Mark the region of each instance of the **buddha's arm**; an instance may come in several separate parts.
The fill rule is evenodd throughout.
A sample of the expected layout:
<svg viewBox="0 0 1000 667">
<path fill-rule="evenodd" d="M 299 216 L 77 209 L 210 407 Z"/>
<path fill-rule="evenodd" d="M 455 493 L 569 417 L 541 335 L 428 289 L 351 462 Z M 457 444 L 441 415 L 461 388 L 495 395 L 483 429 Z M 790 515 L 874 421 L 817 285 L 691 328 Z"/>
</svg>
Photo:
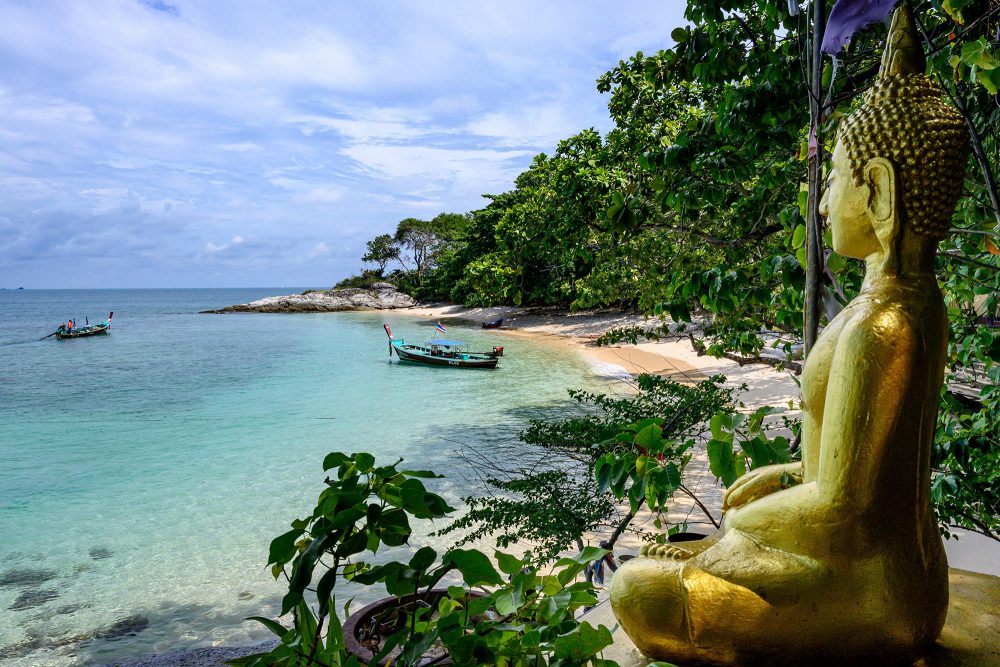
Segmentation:
<svg viewBox="0 0 1000 667">
<path fill-rule="evenodd" d="M 896 306 L 884 306 L 862 312 L 844 327 L 831 366 L 825 402 L 817 482 L 822 495 L 840 508 L 862 511 L 869 509 L 879 490 L 875 488 L 879 470 L 883 465 L 891 465 L 887 452 L 907 421 L 921 420 L 921 405 L 908 405 L 908 397 L 923 394 L 913 383 L 921 383 L 918 337 L 904 314 Z"/>
<path fill-rule="evenodd" d="M 723 510 L 740 507 L 759 498 L 802 482 L 802 465 L 800 461 L 791 463 L 766 466 L 749 471 L 728 488 L 723 499 Z"/>
</svg>

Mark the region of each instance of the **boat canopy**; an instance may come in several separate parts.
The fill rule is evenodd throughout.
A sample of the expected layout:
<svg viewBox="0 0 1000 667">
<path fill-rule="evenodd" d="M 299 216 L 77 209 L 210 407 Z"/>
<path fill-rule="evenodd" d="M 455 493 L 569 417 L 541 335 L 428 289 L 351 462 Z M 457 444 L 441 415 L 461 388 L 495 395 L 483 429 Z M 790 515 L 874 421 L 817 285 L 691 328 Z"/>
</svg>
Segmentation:
<svg viewBox="0 0 1000 667">
<path fill-rule="evenodd" d="M 427 340 L 425 344 L 447 347 L 457 347 L 462 346 L 466 343 L 454 341 L 442 339 Z"/>
</svg>

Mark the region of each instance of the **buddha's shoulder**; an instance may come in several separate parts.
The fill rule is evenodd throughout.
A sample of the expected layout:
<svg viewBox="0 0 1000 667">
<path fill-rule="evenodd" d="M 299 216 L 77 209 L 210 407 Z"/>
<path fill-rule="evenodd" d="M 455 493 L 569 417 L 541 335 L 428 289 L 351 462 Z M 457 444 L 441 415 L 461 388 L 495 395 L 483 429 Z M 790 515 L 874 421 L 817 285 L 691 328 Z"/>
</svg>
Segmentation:
<svg viewBox="0 0 1000 667">
<path fill-rule="evenodd" d="M 931 323 L 919 306 L 888 299 L 876 298 L 866 299 L 851 309 L 841 328 L 841 340 L 847 339 L 855 344 L 871 344 L 884 345 L 890 342 L 894 348 L 917 342 L 922 336 L 922 329 Z"/>
</svg>

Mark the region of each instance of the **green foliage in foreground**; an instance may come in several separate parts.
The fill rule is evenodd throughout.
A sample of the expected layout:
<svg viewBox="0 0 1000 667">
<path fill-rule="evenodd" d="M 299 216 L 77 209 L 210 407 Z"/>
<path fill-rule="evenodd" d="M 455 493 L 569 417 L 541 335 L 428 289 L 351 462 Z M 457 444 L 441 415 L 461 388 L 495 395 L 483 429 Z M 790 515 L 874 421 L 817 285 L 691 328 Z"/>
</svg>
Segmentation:
<svg viewBox="0 0 1000 667">
<path fill-rule="evenodd" d="M 270 543 L 268 562 L 275 577 L 286 577 L 289 588 L 282 601 L 281 616 L 291 616 L 291 627 L 267 618 L 253 617 L 281 640 L 272 651 L 230 661 L 234 667 L 293 666 L 361 667 L 357 657 L 349 654 L 342 623 L 336 612 L 337 582 L 382 586 L 393 601 L 389 616 L 379 618 L 370 638 L 376 641 L 374 662 L 392 654 L 396 666 L 424 664 L 426 652 L 446 653 L 455 665 L 614 666 L 599 655 L 612 641 L 610 629 L 577 619 L 578 612 L 598 602 L 589 572 L 610 551 L 581 545 L 582 532 L 593 528 L 579 522 L 558 526 L 567 516 L 556 512 L 552 522 L 539 521 L 535 536 L 550 549 L 574 540 L 581 546 L 576 556 L 560 558 L 546 551 L 520 558 L 497 550 L 492 559 L 478 550 L 455 547 L 440 555 L 430 547 L 419 548 L 406 560 L 368 560 L 381 550 L 408 549 L 413 520 L 446 518 L 454 510 L 424 483 L 441 477 L 430 471 L 400 469 L 401 460 L 383 467 L 368 453 L 334 453 L 324 458 L 323 467 L 329 474 L 313 510 Z M 638 395 L 625 398 L 573 391 L 575 400 L 594 409 L 591 414 L 552 422 L 536 421 L 522 436 L 526 442 L 568 455 L 569 463 L 557 470 L 590 478 L 589 494 L 628 500 L 631 510 L 615 532 L 619 535 L 643 503 L 656 512 L 664 509 L 672 494 L 681 487 L 687 452 L 711 415 L 713 439 L 743 423 L 733 410 L 732 390 L 720 386 L 721 378 L 712 378 L 690 387 L 656 376 L 640 376 Z M 455 522 L 448 530 L 479 525 L 481 535 L 493 531 L 510 517 L 529 529 L 544 505 L 527 503 L 528 486 L 519 502 L 482 515 L 492 502 L 470 504 L 476 519 Z M 760 441 L 764 411 L 749 418 L 749 431 Z M 784 438 L 763 439 L 762 448 L 780 454 Z M 539 571 L 537 561 L 556 561 L 550 572 Z M 588 579 L 576 581 L 586 571 Z"/>
<path fill-rule="evenodd" d="M 949 526 L 960 527 L 996 538 L 1000 533 L 1000 416 L 1000 364 L 994 364 L 986 374 L 990 382 L 982 391 L 983 400 L 978 410 L 962 403 L 960 397 L 945 391 L 932 456 L 933 474 L 931 488 L 931 498 L 946 536 Z"/>
<path fill-rule="evenodd" d="M 707 451 L 712 472 L 727 488 L 750 469 L 789 462 L 793 457 L 789 441 L 784 435 L 770 435 L 766 419 L 779 411 L 771 406 L 762 406 L 750 414 L 736 413 L 718 413 L 710 420 L 711 439 L 708 444 Z M 783 417 L 784 425 L 787 430 L 797 432 L 801 426 L 798 421 Z"/>
<path fill-rule="evenodd" d="M 572 557 L 560 559 L 548 573 L 542 573 L 523 560 L 499 551 L 494 554 L 497 565 L 480 551 L 453 548 L 440 555 L 427 546 L 419 549 L 407 560 L 372 563 L 366 558 L 384 548 L 406 548 L 412 532 L 411 519 L 442 519 L 452 511 L 442 497 L 427 488 L 423 481 L 440 477 L 432 472 L 400 469 L 400 462 L 379 467 L 371 454 L 330 453 L 324 461 L 324 470 L 332 471 L 312 513 L 291 523 L 291 530 L 273 539 L 268 558 L 274 575 L 288 578 L 288 591 L 282 602 L 281 616 L 291 615 L 291 628 L 271 619 L 254 618 L 281 638 L 277 647 L 269 652 L 228 662 L 235 667 L 292 666 L 359 667 L 358 658 L 347 654 L 341 623 L 335 612 L 336 583 L 345 580 L 364 585 L 380 584 L 395 601 L 394 616 L 381 622 L 389 628 L 374 662 L 396 650 L 395 666 L 419 665 L 431 646 L 445 650 L 455 665 L 614 666 L 598 656 L 612 641 L 610 629 L 577 620 L 577 611 L 598 601 L 591 583 L 575 580 L 586 567 L 608 553 L 591 547 Z M 443 596 L 430 596 L 428 591 L 447 585 Z M 315 593 L 315 607 L 310 602 L 309 591 Z"/>
<path fill-rule="evenodd" d="M 704 435 L 705 424 L 715 415 L 734 416 L 733 390 L 722 386 L 723 377 L 714 377 L 689 386 L 660 376 L 640 375 L 636 380 L 637 393 L 621 397 L 582 391 L 569 392 L 584 412 L 574 417 L 531 421 L 520 437 L 527 447 L 518 450 L 518 456 L 490 457 L 481 452 L 472 462 L 485 480 L 486 495 L 463 498 L 469 509 L 439 534 L 461 531 L 464 535 L 460 545 L 492 535 L 501 547 L 525 541 L 533 545 L 525 557 L 537 564 L 550 563 L 573 545 L 582 550 L 584 534 L 599 534 L 610 549 L 644 502 L 654 512 L 663 511 L 676 491 L 683 490 L 682 477 L 690 458 L 689 448 Z M 624 484 L 624 476 L 637 469 L 642 481 L 629 489 L 630 510 L 620 513 L 618 500 L 625 496 L 613 492 Z M 609 475 L 615 478 L 616 486 L 609 485 Z"/>
<path fill-rule="evenodd" d="M 596 461 L 595 470 L 600 492 L 609 492 L 616 500 L 627 500 L 633 515 L 644 505 L 654 512 L 665 511 L 675 491 L 685 489 L 683 476 L 688 457 L 685 453 L 693 444 L 692 438 L 680 443 L 669 435 L 668 421 L 661 417 L 647 417 L 629 425 L 612 439 L 614 445 Z M 782 417 L 781 425 L 764 421 L 778 411 L 773 408 L 762 407 L 749 414 L 738 412 L 734 404 L 720 406 L 712 415 L 705 415 L 711 436 L 705 444 L 712 473 L 727 486 L 749 469 L 789 461 L 794 457 L 784 433 L 797 432 L 800 426 L 799 421 Z M 669 534 L 682 527 L 674 526 L 665 533 L 655 534 L 652 539 L 659 544 L 665 542 Z M 712 523 L 718 524 L 694 494 L 690 494 L 693 500 L 701 506 Z M 654 523 L 658 529 L 664 526 L 659 516 Z M 706 425 L 702 420 L 696 426 L 703 431 Z M 679 455 L 683 465 L 675 465 Z"/>
</svg>

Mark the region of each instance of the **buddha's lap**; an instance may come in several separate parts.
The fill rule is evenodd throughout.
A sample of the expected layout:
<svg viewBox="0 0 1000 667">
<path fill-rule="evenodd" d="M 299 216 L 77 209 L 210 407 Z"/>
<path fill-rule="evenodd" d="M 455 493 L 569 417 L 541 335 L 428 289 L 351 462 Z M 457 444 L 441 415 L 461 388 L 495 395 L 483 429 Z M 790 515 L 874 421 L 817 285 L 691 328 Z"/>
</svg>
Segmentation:
<svg viewBox="0 0 1000 667">
<path fill-rule="evenodd" d="M 762 545 L 736 531 L 730 531 L 715 544 L 686 560 L 641 557 L 623 564 L 612 580 L 612 605 L 623 608 L 630 621 L 622 624 L 647 626 L 636 630 L 663 632 L 675 627 L 677 633 L 715 634 L 752 636 L 759 631 L 774 632 L 775 624 L 788 623 L 791 629 L 803 622 L 824 624 L 827 620 L 846 641 L 852 632 L 878 625 L 893 625 L 903 635 L 911 636 L 929 633 L 947 604 L 947 580 L 943 560 L 941 572 L 929 573 L 911 553 L 889 554 L 852 560 L 846 553 L 833 560 L 819 560 Z M 913 614 L 914 602 L 923 613 Z M 852 609 L 850 617 L 845 618 L 844 609 Z"/>
</svg>

